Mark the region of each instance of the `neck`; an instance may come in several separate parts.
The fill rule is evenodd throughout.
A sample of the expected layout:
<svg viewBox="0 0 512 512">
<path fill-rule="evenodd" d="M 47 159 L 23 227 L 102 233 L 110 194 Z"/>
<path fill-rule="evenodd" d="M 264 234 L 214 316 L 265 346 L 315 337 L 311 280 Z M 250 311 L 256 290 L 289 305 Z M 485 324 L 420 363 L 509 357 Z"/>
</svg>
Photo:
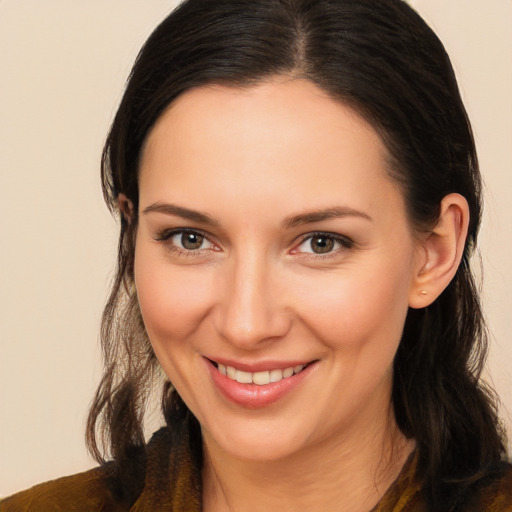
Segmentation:
<svg viewBox="0 0 512 512">
<path fill-rule="evenodd" d="M 280 460 L 258 461 L 240 459 L 222 451 L 204 432 L 203 507 L 204 512 L 225 512 L 232 511 L 243 512 L 278 509 L 282 512 L 301 510 L 312 512 L 367 512 L 373 508 L 396 478 L 414 447 L 414 443 L 402 436 L 391 413 L 383 421 L 368 425 L 364 432 L 344 433 Z"/>
</svg>

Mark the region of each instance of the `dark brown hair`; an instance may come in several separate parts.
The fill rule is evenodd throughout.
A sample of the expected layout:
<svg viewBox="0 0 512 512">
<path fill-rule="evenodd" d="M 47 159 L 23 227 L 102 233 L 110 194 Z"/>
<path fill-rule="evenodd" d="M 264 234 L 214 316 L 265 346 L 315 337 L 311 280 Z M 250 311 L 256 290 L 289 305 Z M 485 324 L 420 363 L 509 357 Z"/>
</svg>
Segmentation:
<svg viewBox="0 0 512 512">
<path fill-rule="evenodd" d="M 393 405 L 398 425 L 405 435 L 416 440 L 419 457 L 418 471 L 428 503 L 437 511 L 455 509 L 465 491 L 490 474 L 503 453 L 495 402 L 480 380 L 487 342 L 480 305 L 469 262 L 481 218 L 481 184 L 472 132 L 448 57 L 441 42 L 415 11 L 402 0 L 187 0 L 158 26 L 139 53 L 103 152 L 102 179 L 105 198 L 110 209 L 116 213 L 118 194 L 123 193 L 133 202 L 135 213 L 131 223 L 121 220 L 117 273 L 103 318 L 102 331 L 105 372 L 90 412 L 87 432 L 89 448 L 102 461 L 98 432 L 108 455 L 117 460 L 120 479 L 129 480 L 131 461 L 144 444 L 143 420 L 148 394 L 157 379 L 155 358 L 145 331 L 133 285 L 134 236 L 137 225 L 139 157 L 145 139 L 157 119 L 175 98 L 188 89 L 212 83 L 246 87 L 278 74 L 311 80 L 334 98 L 351 106 L 379 132 L 391 156 L 389 173 L 402 185 L 412 224 L 426 230 L 436 222 L 442 197 L 453 192 L 463 195 L 470 205 L 469 233 L 462 261 L 453 281 L 429 308 L 409 311 L 394 365 Z M 168 382 L 161 385 L 164 416 L 171 429 L 177 417 L 195 421 Z"/>
</svg>

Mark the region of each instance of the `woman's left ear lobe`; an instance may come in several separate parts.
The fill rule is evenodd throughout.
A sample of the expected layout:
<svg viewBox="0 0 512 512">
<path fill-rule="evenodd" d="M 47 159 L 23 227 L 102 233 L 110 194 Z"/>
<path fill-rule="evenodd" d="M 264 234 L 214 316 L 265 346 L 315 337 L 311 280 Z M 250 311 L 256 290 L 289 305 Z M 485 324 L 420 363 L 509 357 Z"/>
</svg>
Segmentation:
<svg viewBox="0 0 512 512">
<path fill-rule="evenodd" d="M 434 229 L 419 242 L 417 270 L 410 290 L 409 301 L 409 306 L 418 309 L 429 305 L 443 292 L 455 275 L 463 255 L 469 222 L 469 208 L 466 199 L 459 194 L 452 193 L 444 197 L 441 203 L 439 219 Z"/>
<path fill-rule="evenodd" d="M 126 222 L 130 223 L 133 217 L 133 202 L 129 199 L 128 199 L 126 195 L 122 193 L 120 193 L 117 198 L 118 206 L 120 212 Z"/>
</svg>

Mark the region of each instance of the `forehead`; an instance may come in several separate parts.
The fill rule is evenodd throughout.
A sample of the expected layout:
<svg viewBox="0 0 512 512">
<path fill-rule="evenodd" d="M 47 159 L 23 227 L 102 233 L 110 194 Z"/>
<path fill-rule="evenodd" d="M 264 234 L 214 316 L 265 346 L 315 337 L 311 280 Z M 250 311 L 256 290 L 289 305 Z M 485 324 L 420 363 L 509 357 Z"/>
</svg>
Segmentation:
<svg viewBox="0 0 512 512">
<path fill-rule="evenodd" d="M 322 198 L 322 207 L 327 202 L 337 203 L 350 201 L 353 207 L 362 208 L 364 204 L 353 204 L 372 201 L 371 194 L 384 195 L 397 186 L 387 173 L 388 158 L 386 148 L 377 132 L 350 107 L 329 97 L 327 93 L 307 80 L 282 80 L 244 88 L 205 86 L 188 91 L 174 101 L 157 122 L 147 138 L 141 159 L 140 182 L 141 200 L 161 200 L 155 196 L 165 194 L 187 198 L 206 186 L 211 193 L 229 190 L 240 198 L 245 194 L 252 199 L 255 194 L 274 200 L 286 192 L 290 207 L 301 208 L 303 201 L 314 202 L 314 197 Z M 370 194 L 360 194 L 365 188 Z"/>
<path fill-rule="evenodd" d="M 245 136 L 252 141 L 269 143 L 269 139 L 280 145 L 300 136 L 312 139 L 324 139 L 327 143 L 329 138 L 335 137 L 342 143 L 343 133 L 360 132 L 366 136 L 366 143 L 372 144 L 384 157 L 387 153 L 381 139 L 371 125 L 362 119 L 357 112 L 340 101 L 330 97 L 328 93 L 311 82 L 303 79 L 277 78 L 244 88 L 232 86 L 208 85 L 188 90 L 173 101 L 160 117 L 150 132 L 143 149 L 143 154 L 150 150 L 156 138 L 166 137 L 169 142 L 191 142 L 189 136 L 193 134 L 196 141 L 203 135 L 211 137 L 214 130 L 219 138 L 230 135 L 234 130 L 239 138 Z"/>
</svg>

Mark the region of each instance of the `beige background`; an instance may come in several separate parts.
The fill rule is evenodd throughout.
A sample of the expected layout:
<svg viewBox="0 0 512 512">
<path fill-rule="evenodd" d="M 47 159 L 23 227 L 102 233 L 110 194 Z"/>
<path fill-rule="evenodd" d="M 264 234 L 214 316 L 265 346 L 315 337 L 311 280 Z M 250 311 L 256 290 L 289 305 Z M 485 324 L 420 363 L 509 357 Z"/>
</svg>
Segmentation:
<svg viewBox="0 0 512 512">
<path fill-rule="evenodd" d="M 101 146 L 131 64 L 139 48 L 154 26 L 176 3 L 169 0 L 89 0 L 85 2 L 65 0 L 0 0 L 0 271 L 0 497 L 37 482 L 91 467 L 94 463 L 86 454 L 83 439 L 84 418 L 99 375 L 98 324 L 115 258 L 116 228 L 102 202 L 98 174 Z M 411 1 L 436 29 L 453 59 L 474 126 L 487 187 L 487 207 L 481 243 L 485 275 L 485 307 L 494 338 L 489 372 L 507 408 L 512 412 L 512 345 L 510 341 L 512 272 L 509 261 L 512 250 L 512 65 L 512 0 L 415 0 Z M 510 424 L 509 415 L 504 408 L 504 416 Z"/>
</svg>

